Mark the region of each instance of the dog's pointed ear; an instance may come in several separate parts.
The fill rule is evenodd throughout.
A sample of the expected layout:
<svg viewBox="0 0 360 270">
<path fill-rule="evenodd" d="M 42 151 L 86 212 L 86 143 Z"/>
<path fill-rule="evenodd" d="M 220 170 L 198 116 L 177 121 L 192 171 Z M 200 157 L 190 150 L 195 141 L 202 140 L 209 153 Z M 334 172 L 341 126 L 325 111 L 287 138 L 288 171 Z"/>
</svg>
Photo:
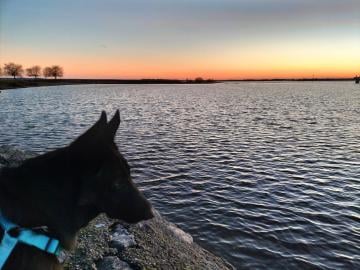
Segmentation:
<svg viewBox="0 0 360 270">
<path fill-rule="evenodd" d="M 96 138 L 100 138 L 103 136 L 104 132 L 107 128 L 107 116 L 105 111 L 102 111 L 101 115 L 98 121 L 84 133 L 77 138 L 72 144 L 74 146 L 82 145 L 83 143 L 87 143 L 91 142 Z"/>
<path fill-rule="evenodd" d="M 99 119 L 89 130 L 84 133 L 84 135 L 87 134 L 92 134 L 98 132 L 100 132 L 101 133 L 103 129 L 105 129 L 107 125 L 107 116 L 105 111 L 102 111 L 101 115 Z"/>
<path fill-rule="evenodd" d="M 95 125 L 104 126 L 105 126 L 105 125 L 107 122 L 107 116 L 105 111 L 102 111 L 101 114 L 100 118 L 96 123 Z"/>
<path fill-rule="evenodd" d="M 113 140 L 119 127 L 121 121 L 120 118 L 120 113 L 118 109 L 115 114 L 111 120 L 109 121 L 108 126 L 108 134 L 111 139 L 112 140 Z"/>
<path fill-rule="evenodd" d="M 107 116 L 105 111 L 102 111 L 99 119 L 85 134 L 94 132 L 98 132 L 102 130 L 106 127 L 107 123 Z"/>
</svg>

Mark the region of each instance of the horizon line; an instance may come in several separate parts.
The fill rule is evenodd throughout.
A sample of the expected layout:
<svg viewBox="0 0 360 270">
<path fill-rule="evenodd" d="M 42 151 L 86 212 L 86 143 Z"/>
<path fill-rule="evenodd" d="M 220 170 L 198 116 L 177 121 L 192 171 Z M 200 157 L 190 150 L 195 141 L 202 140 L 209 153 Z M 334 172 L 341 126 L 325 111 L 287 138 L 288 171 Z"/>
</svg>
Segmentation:
<svg viewBox="0 0 360 270">
<path fill-rule="evenodd" d="M 150 80 L 167 81 L 194 81 L 199 78 L 205 81 L 288 81 L 314 80 L 354 80 L 360 75 L 355 75 L 352 77 L 289 77 L 281 78 L 283 77 L 265 78 L 267 77 L 259 78 L 229 78 L 223 79 L 205 78 L 200 76 L 193 78 L 170 78 L 172 77 L 167 78 L 153 77 L 154 78 L 149 77 L 139 78 L 100 78 L 78 77 L 63 77 L 55 79 L 53 78 L 37 77 L 39 78 L 25 77 L 18 77 L 15 79 L 9 76 L 4 76 L 0 77 L 0 79 L 11 80 L 86 80 L 117 81 L 140 81 L 145 80 L 152 81 Z"/>
</svg>

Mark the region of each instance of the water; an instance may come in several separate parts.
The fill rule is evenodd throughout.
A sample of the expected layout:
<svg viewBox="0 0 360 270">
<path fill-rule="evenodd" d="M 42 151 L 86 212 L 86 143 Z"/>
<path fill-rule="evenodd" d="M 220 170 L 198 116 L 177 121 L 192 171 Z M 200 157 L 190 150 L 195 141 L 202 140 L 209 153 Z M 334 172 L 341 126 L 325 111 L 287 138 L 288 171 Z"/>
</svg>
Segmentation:
<svg viewBox="0 0 360 270">
<path fill-rule="evenodd" d="M 360 269 L 360 87 L 350 82 L 294 82 L 290 83 L 230 83 L 207 85 L 91 85 L 46 87 L 4 91 L 0 95 L 0 144 L 9 144 L 40 153 L 67 144 L 98 119 L 101 109 L 113 114 L 118 107 L 122 116 L 121 128 L 117 136 L 117 144 L 131 164 L 133 177 L 157 209 L 171 221 L 193 235 L 197 242 L 227 259 L 239 269 Z"/>
</svg>

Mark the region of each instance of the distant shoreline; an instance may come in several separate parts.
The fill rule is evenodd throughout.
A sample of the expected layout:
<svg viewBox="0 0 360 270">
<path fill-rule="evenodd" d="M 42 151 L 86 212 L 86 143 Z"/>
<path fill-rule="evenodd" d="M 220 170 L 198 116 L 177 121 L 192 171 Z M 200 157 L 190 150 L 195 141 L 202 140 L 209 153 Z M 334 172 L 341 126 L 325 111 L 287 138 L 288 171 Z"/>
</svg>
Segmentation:
<svg viewBox="0 0 360 270">
<path fill-rule="evenodd" d="M 204 84 L 215 83 L 218 81 L 210 80 L 187 80 L 165 79 L 25 79 L 21 78 L 15 79 L 2 78 L 0 81 L 0 90 L 33 87 L 66 85 L 89 84 Z"/>
<path fill-rule="evenodd" d="M 49 86 L 67 85 L 88 84 L 208 84 L 226 82 L 278 82 L 295 81 L 293 82 L 302 81 L 354 81 L 354 78 L 314 78 L 292 79 L 244 79 L 214 80 L 187 80 L 165 79 L 26 79 L 20 78 L 16 79 L 2 78 L 0 80 L 0 90 L 4 90 L 11 89 L 32 87 Z"/>
<path fill-rule="evenodd" d="M 292 81 L 296 82 L 309 81 L 355 81 L 355 79 L 353 78 L 301 78 L 297 79 L 287 78 L 283 79 L 277 78 L 273 78 L 275 79 L 235 79 L 221 80 L 217 82 L 278 82 L 287 81 L 292 82 Z"/>
</svg>

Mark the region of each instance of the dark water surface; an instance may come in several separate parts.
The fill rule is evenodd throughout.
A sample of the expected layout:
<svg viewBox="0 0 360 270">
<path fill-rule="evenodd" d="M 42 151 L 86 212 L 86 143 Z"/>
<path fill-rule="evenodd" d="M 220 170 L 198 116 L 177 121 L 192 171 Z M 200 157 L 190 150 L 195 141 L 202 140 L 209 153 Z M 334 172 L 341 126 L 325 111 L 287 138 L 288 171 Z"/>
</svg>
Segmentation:
<svg viewBox="0 0 360 270">
<path fill-rule="evenodd" d="M 133 178 L 157 208 L 171 221 L 193 235 L 197 242 L 227 259 L 239 269 L 360 269 L 360 87 L 351 82 L 235 83 L 204 85 L 92 85 L 45 87 L 3 91 L 0 95 L 0 144 L 9 144 L 40 153 L 69 143 L 98 119 L 102 109 L 112 113 L 119 107 L 123 120 L 117 138 L 117 143 L 132 167 Z"/>
</svg>

